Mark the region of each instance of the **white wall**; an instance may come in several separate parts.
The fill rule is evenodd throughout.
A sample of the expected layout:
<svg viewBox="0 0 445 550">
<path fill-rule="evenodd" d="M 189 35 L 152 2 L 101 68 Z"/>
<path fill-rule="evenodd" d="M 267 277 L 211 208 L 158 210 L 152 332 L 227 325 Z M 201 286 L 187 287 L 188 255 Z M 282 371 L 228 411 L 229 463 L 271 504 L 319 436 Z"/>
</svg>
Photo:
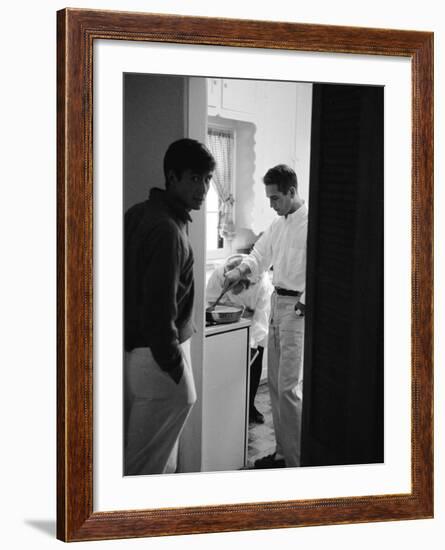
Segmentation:
<svg viewBox="0 0 445 550">
<path fill-rule="evenodd" d="M 295 169 L 298 179 L 298 190 L 301 197 L 309 204 L 310 165 L 311 139 L 312 101 L 312 84 L 296 83 L 296 90 L 297 94 L 296 117 L 295 155 Z"/>
<path fill-rule="evenodd" d="M 5 3 L 3 7 L 1 114 L 2 136 L 2 214 L 0 218 L 2 242 L 1 297 L 2 339 L 2 400 L 1 505 L 2 546 L 10 550 L 29 548 L 44 550 L 62 548 L 62 544 L 54 539 L 55 504 L 55 238 L 55 176 L 56 172 L 55 123 L 55 10 L 67 6 L 66 2 L 44 0 L 40 2 Z M 436 238 L 436 335 L 444 334 L 444 262 L 443 249 L 445 193 L 443 184 L 445 163 L 441 152 L 444 148 L 443 106 L 445 53 L 444 49 L 445 25 L 440 1 L 424 0 L 421 7 L 415 2 L 393 3 L 382 0 L 359 4 L 345 0 L 330 3 L 320 0 L 297 4 L 283 0 L 271 2 L 242 2 L 231 0 L 223 2 L 164 0 L 77 0 L 73 4 L 78 7 L 263 19 L 315 23 L 429 30 L 436 33 L 436 145 Z M 408 550 L 442 548 L 445 528 L 444 425 L 443 407 L 445 395 L 444 356 L 444 339 L 439 337 L 436 343 L 436 520 L 425 520 L 262 531 L 76 544 L 76 548 L 144 548 L 164 550 L 190 548 L 198 550 L 254 547 L 258 550 L 274 548 L 287 549 L 304 548 L 314 550 L 332 548 L 372 550 L 396 546 Z"/>
<path fill-rule="evenodd" d="M 205 302 L 205 258 L 206 254 L 205 217 L 205 208 L 200 210 L 191 212 L 193 223 L 189 224 L 190 237 L 193 248 L 194 258 L 195 299 L 194 304 L 194 321 L 197 330 L 192 339 L 191 346 L 191 352 L 197 397 L 197 401 L 191 412 L 183 432 L 184 448 L 181 449 L 181 469 L 188 472 L 201 470 L 202 420 L 203 403 L 202 396 L 203 379 L 204 345 L 204 332 L 205 318 L 204 314 Z M 206 111 L 207 95 L 205 80 L 201 78 L 190 78 L 188 86 L 188 105 L 187 136 L 205 144 L 207 129 Z"/>
<path fill-rule="evenodd" d="M 299 84 L 284 82 L 263 82 L 261 88 L 261 93 L 258 98 L 258 116 L 255 153 L 256 158 L 254 178 L 255 182 L 254 193 L 254 207 L 252 215 L 252 229 L 257 234 L 265 230 L 276 216 L 265 197 L 264 185 L 262 179 L 268 169 L 278 164 L 287 164 L 296 170 L 297 154 L 301 164 L 304 167 L 303 157 L 310 151 L 305 144 L 301 147 L 305 137 L 309 145 L 310 144 L 310 125 L 302 125 L 298 127 L 300 117 L 304 120 L 311 117 L 311 92 L 312 86 L 308 84 Z M 302 187 L 303 193 L 303 198 L 307 199 L 304 195 L 308 188 L 307 180 Z M 309 133 L 304 136 L 302 132 L 305 128 L 309 128 Z M 300 108 L 297 115 L 297 104 Z M 297 153 L 297 143 L 300 149 Z M 299 138 L 297 142 L 297 134 Z"/>
<path fill-rule="evenodd" d="M 149 191 L 152 187 L 164 188 L 163 159 L 166 150 L 170 143 L 185 136 L 186 118 L 186 78 L 176 76 L 136 74 L 127 74 L 124 79 L 125 128 L 124 151 L 124 211 L 136 203 L 147 199 Z"/>
<path fill-rule="evenodd" d="M 229 80 L 229 86 L 234 87 L 234 92 L 230 93 L 229 98 L 238 97 L 239 111 L 214 108 L 214 97 L 208 114 L 217 116 L 209 116 L 209 122 L 232 128 L 236 130 L 236 150 L 235 171 L 236 175 L 235 204 L 235 222 L 237 235 L 233 243 L 233 248 L 243 248 L 252 244 L 260 232 L 264 231 L 276 216 L 270 207 L 264 191 L 263 177 L 268 169 L 278 164 L 287 164 L 296 170 L 298 179 L 300 196 L 307 201 L 309 192 L 310 141 L 311 133 L 312 84 L 304 83 L 257 80 Z M 231 104 L 223 100 L 229 88 L 225 89 L 226 81 L 222 87 L 223 107 Z"/>
</svg>

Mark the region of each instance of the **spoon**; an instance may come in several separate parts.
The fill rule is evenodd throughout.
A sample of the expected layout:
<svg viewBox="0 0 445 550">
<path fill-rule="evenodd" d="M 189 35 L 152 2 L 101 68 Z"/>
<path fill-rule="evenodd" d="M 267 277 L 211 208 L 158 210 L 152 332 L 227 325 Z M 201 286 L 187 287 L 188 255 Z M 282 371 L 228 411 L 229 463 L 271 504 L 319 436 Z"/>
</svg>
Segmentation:
<svg viewBox="0 0 445 550">
<path fill-rule="evenodd" d="M 234 281 L 225 288 L 223 288 L 223 289 L 216 301 L 210 306 L 207 309 L 207 311 L 213 311 L 218 304 L 222 298 L 226 293 L 227 292 L 239 282 L 240 281 Z"/>
</svg>

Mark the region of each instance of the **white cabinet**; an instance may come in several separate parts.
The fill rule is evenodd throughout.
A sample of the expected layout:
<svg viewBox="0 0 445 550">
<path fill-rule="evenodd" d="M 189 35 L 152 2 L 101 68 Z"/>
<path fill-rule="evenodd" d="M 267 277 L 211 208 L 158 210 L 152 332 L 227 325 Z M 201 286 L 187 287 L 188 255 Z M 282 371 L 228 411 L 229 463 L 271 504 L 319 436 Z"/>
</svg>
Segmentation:
<svg viewBox="0 0 445 550">
<path fill-rule="evenodd" d="M 248 80 L 224 79 L 222 81 L 222 92 L 221 96 L 222 100 L 222 109 L 240 112 L 241 113 L 252 113 L 255 109 L 256 82 Z"/>
<path fill-rule="evenodd" d="M 214 78 L 207 79 L 208 85 L 208 106 L 219 109 L 221 106 L 221 101 L 222 79 Z"/>
<path fill-rule="evenodd" d="M 237 323 L 206 328 L 203 378 L 202 471 L 218 471 L 237 470 L 243 468 L 247 462 L 249 367 L 249 333 L 250 321 L 244 320 Z"/>
<path fill-rule="evenodd" d="M 225 118 L 250 121 L 256 109 L 257 89 L 257 81 L 231 79 L 207 78 L 208 112 L 209 116 L 220 116 Z"/>
</svg>

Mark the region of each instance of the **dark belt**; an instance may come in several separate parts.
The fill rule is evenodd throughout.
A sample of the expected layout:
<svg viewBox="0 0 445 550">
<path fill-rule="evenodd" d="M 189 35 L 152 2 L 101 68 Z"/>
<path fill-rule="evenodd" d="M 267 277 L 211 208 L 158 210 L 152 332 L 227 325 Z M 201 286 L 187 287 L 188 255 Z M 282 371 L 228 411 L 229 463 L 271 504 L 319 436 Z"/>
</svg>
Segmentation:
<svg viewBox="0 0 445 550">
<path fill-rule="evenodd" d="M 280 288 L 278 287 L 274 287 L 277 294 L 281 296 L 287 296 L 300 297 L 302 294 L 302 292 L 298 291 L 294 291 Z"/>
</svg>

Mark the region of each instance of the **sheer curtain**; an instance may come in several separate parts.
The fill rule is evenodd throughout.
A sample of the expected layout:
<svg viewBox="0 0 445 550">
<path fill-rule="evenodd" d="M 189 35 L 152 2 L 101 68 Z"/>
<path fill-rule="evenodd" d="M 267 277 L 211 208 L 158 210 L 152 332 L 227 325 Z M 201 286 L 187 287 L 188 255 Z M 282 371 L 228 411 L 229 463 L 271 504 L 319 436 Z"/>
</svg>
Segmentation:
<svg viewBox="0 0 445 550">
<path fill-rule="evenodd" d="M 219 235 L 225 239 L 231 240 L 235 235 L 235 226 L 233 218 L 233 208 L 235 200 L 232 193 L 232 185 L 234 138 L 233 133 L 229 130 L 214 128 L 208 128 L 208 146 L 216 160 L 217 165 L 213 175 L 212 182 L 217 192 L 219 199 L 219 208 L 218 229 Z"/>
</svg>

